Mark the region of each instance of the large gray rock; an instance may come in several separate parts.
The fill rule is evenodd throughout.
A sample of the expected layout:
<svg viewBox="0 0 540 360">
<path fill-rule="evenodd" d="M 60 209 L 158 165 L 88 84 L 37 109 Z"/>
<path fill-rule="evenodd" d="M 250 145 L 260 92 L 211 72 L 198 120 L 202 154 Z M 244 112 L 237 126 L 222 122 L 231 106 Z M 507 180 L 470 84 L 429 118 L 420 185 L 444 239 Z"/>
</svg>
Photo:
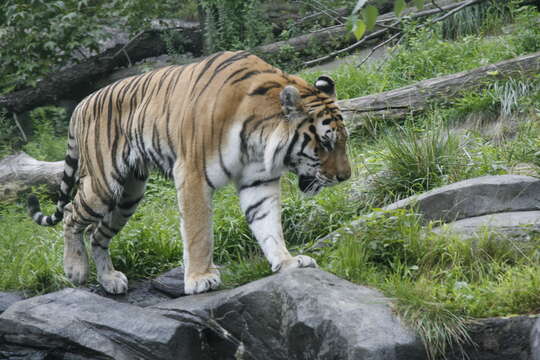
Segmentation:
<svg viewBox="0 0 540 360">
<path fill-rule="evenodd" d="M 158 313 L 173 318 L 185 312 L 193 313 L 204 319 L 212 319 L 235 338 L 241 340 L 235 352 L 243 354 L 243 359 L 311 359 L 406 360 L 425 359 L 424 347 L 413 332 L 405 327 L 392 311 L 389 300 L 377 291 L 366 287 L 358 286 L 318 269 L 299 269 L 277 274 L 251 283 L 235 289 L 181 298 L 151 307 Z M 230 359 L 234 355 L 230 349 L 222 349 L 214 342 L 212 359 Z"/>
<path fill-rule="evenodd" d="M 466 180 L 432 190 L 420 195 L 407 198 L 385 207 L 386 210 L 414 207 L 422 214 L 426 220 L 441 220 L 448 222 L 466 218 L 501 212 L 526 211 L 540 210 L 540 179 L 528 176 L 512 175 L 502 175 L 498 176 L 487 176 Z"/>
<path fill-rule="evenodd" d="M 14 303 L 20 301 L 24 299 L 24 297 L 21 293 L 15 292 L 0 292 L 0 314 L 2 313 L 10 306 Z"/>
<path fill-rule="evenodd" d="M 536 319 L 536 321 L 534 322 L 530 336 L 530 343 L 531 355 L 531 360 L 540 360 L 540 319 Z"/>
<path fill-rule="evenodd" d="M 444 232 L 455 233 L 468 236 L 480 233 L 486 230 L 497 233 L 506 237 L 525 239 L 529 237 L 531 233 L 540 231 L 540 211 L 520 211 L 516 212 L 508 212 L 492 214 L 463 219 L 432 229 L 439 233 Z"/>
<path fill-rule="evenodd" d="M 9 351 L 8 346 L 21 346 L 31 349 L 36 349 L 51 354 L 51 358 L 88 359 L 202 359 L 199 328 L 193 324 L 167 318 L 133 305 L 121 303 L 78 289 L 65 289 L 58 292 L 32 298 L 12 304 L 0 317 L 0 351 Z"/>
<path fill-rule="evenodd" d="M 540 325 L 537 314 L 536 316 L 518 316 L 503 318 L 504 317 L 482 319 L 476 320 L 470 330 L 469 334 L 474 344 L 464 344 L 464 349 L 469 359 L 474 360 L 540 360 L 540 338 L 537 338 L 538 345 L 534 349 L 534 329 L 533 332 L 533 339 L 531 339 L 531 332 L 536 321 L 537 327 L 540 331 Z M 446 354 L 446 360 L 464 360 L 463 354 L 454 347 L 454 351 Z"/>
</svg>

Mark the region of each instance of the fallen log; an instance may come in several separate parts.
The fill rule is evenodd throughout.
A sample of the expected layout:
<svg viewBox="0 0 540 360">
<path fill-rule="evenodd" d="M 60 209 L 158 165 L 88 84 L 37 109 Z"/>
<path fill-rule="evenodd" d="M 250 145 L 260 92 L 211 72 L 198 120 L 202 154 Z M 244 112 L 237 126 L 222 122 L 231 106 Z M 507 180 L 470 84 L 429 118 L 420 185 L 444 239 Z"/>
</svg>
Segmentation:
<svg viewBox="0 0 540 360">
<path fill-rule="evenodd" d="M 438 101 L 444 103 L 458 96 L 464 91 L 480 88 L 489 80 L 500 79 L 522 74 L 540 74 L 540 51 L 494 64 L 483 66 L 472 70 L 425 80 L 400 88 L 376 94 L 345 100 L 338 101 L 345 118 L 349 119 L 354 123 L 362 120 L 362 118 L 371 117 L 397 119 L 402 118 L 409 114 L 422 111 L 433 101 Z"/>
<path fill-rule="evenodd" d="M 518 75 L 540 73 L 540 51 L 494 64 L 480 67 L 472 70 L 421 81 L 417 83 L 401 88 L 377 94 L 340 101 L 338 103 L 346 119 L 354 126 L 361 125 L 362 119 L 368 117 L 399 119 L 411 113 L 419 112 L 425 109 L 432 100 L 446 102 L 460 95 L 462 91 L 471 90 L 481 87 L 489 80 L 503 78 Z M 22 152 L 0 160 L 0 200 L 12 199 L 19 193 L 28 189 L 32 186 L 44 184 L 52 191 L 56 191 L 63 171 L 63 161 L 53 162 L 39 161 Z"/>
<path fill-rule="evenodd" d="M 164 31 L 169 31 L 170 29 L 162 30 L 149 30 L 141 33 L 127 43 L 115 46 L 82 62 L 50 74 L 37 83 L 35 87 L 18 90 L 0 97 L 0 106 L 12 113 L 21 113 L 40 106 L 53 104 L 63 98 L 79 100 L 96 90 L 95 85 L 96 80 L 119 67 L 124 67 L 146 58 L 160 55 L 166 53 L 166 45 L 161 36 Z M 193 23 L 180 28 L 175 28 L 185 36 L 185 50 L 200 56 L 202 49 L 202 42 L 198 28 L 198 23 Z"/>
<path fill-rule="evenodd" d="M 64 165 L 64 161 L 50 162 L 36 160 L 23 152 L 21 152 L 6 157 L 0 161 L 0 201 L 14 200 L 21 192 L 29 190 L 32 186 L 45 185 L 50 192 L 56 193 L 63 173 Z"/>
</svg>

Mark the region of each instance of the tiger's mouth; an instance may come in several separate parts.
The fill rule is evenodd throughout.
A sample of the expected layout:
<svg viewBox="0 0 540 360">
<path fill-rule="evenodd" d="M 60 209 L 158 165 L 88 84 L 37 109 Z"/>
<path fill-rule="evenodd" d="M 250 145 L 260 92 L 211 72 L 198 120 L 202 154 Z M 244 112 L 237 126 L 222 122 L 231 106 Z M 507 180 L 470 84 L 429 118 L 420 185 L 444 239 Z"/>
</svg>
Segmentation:
<svg viewBox="0 0 540 360">
<path fill-rule="evenodd" d="M 322 189 L 323 185 L 315 176 L 303 175 L 299 175 L 298 180 L 299 178 L 298 185 L 299 187 L 302 192 L 307 194 L 310 195 L 314 195 L 316 194 Z"/>
</svg>

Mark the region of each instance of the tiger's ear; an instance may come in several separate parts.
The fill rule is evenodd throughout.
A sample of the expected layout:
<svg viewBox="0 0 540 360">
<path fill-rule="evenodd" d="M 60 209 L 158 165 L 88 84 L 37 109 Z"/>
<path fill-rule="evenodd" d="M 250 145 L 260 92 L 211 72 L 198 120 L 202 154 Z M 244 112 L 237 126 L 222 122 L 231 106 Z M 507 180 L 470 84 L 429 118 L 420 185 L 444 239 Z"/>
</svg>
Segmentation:
<svg viewBox="0 0 540 360">
<path fill-rule="evenodd" d="M 289 121 L 294 121 L 305 116 L 300 94 L 297 88 L 291 85 L 288 85 L 281 91 L 280 96 L 282 107 L 284 114 Z"/>
<path fill-rule="evenodd" d="M 328 76 L 324 75 L 322 75 L 316 80 L 314 84 L 316 88 L 329 96 L 336 99 L 335 84 L 332 78 Z"/>
</svg>

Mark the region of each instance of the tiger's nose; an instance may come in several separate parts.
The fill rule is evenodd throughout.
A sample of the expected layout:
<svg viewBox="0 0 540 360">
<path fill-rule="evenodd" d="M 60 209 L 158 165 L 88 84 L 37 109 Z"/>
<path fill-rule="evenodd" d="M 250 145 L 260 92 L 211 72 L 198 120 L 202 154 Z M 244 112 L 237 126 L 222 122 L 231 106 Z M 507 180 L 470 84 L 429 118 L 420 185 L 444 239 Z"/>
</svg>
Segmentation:
<svg viewBox="0 0 540 360">
<path fill-rule="evenodd" d="M 344 172 L 339 174 L 338 173 L 336 177 L 339 182 L 342 182 L 349 179 L 351 175 L 351 173 L 349 170 L 348 172 Z"/>
</svg>

